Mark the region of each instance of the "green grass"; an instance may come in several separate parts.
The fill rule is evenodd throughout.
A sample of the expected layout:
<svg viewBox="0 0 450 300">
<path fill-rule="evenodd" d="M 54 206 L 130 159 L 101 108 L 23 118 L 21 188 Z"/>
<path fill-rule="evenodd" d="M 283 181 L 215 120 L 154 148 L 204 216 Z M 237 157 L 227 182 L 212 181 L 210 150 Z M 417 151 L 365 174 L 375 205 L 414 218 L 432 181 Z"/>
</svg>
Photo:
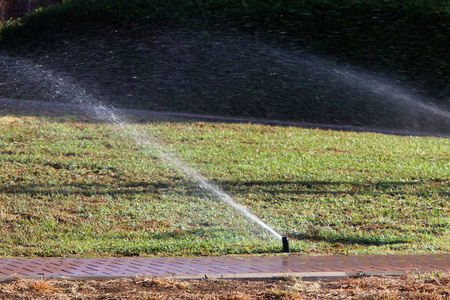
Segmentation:
<svg viewBox="0 0 450 300">
<path fill-rule="evenodd" d="M 392 136 L 370 133 L 356 133 L 258 125 L 187 122 L 158 122 L 150 120 L 132 126 L 158 136 L 166 148 L 210 179 L 283 235 L 289 235 L 294 252 L 319 254 L 338 253 L 430 253 L 450 251 L 449 139 Z M 70 118 L 29 117 L 1 115 L 0 123 L 0 256 L 115 255 L 200 255 L 281 252 L 281 243 L 273 240 L 254 225 L 212 196 L 158 155 L 158 150 L 143 147 L 111 125 Z M 87 50 L 91 40 L 101 41 L 101 53 L 121 53 L 127 49 L 123 44 L 110 45 L 96 35 L 122 28 L 122 35 L 131 36 L 134 31 L 145 37 L 147 28 L 184 27 L 189 29 L 234 30 L 250 32 L 293 47 L 344 60 L 374 70 L 393 73 L 397 80 L 421 84 L 434 90 L 433 96 L 448 100 L 450 2 L 446 0 L 366 1 L 326 0 L 241 1 L 211 0 L 204 1 L 160 0 L 71 0 L 30 15 L 23 19 L 3 23 L 0 34 L 0 50 L 7 55 L 40 56 L 38 49 L 46 53 L 57 53 L 56 44 L 81 45 Z M 87 56 L 62 49 L 65 54 Z M 282 104 L 283 112 L 294 109 Z M 245 103 L 235 103 L 236 111 Z M 184 108 L 189 103 L 179 103 Z"/>
<path fill-rule="evenodd" d="M 449 154 L 450 140 L 430 137 L 404 137 L 367 133 L 357 133 L 260 125 L 190 122 L 158 122 L 151 120 L 129 126 L 157 137 L 166 149 L 210 179 L 283 235 L 289 235 L 294 252 L 319 254 L 342 253 L 437 253 L 450 251 Z M 76 118 L 25 117 L 2 114 L 0 122 L 0 256 L 141 255 L 220 255 L 224 254 L 281 252 L 281 243 L 272 239 L 254 225 L 178 171 L 153 148 L 141 146 L 113 125 L 86 121 Z"/>
</svg>

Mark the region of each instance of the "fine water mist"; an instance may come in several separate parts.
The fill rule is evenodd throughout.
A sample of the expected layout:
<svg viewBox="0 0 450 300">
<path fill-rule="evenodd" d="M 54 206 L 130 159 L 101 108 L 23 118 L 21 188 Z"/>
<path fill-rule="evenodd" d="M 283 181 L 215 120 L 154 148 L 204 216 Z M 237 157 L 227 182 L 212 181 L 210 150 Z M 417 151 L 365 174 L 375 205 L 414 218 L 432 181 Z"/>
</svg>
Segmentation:
<svg viewBox="0 0 450 300">
<path fill-rule="evenodd" d="M 46 89 L 49 98 L 56 97 L 64 99 L 66 103 L 77 104 L 77 112 L 82 111 L 91 116 L 106 122 L 114 124 L 120 131 L 129 136 L 138 144 L 151 151 L 152 155 L 169 163 L 172 168 L 182 172 L 186 176 L 199 184 L 199 186 L 237 211 L 249 220 L 255 223 L 277 240 L 282 241 L 282 236 L 243 206 L 238 203 L 229 195 L 180 159 L 176 157 L 176 154 L 168 150 L 161 144 L 156 136 L 139 130 L 135 127 L 128 126 L 130 123 L 125 114 L 110 105 L 101 102 L 74 83 L 68 78 L 59 77 L 53 72 L 43 66 L 24 59 L 12 59 L 8 57 L 0 55 L 0 61 L 6 62 L 11 75 L 14 69 L 15 76 L 19 76 L 28 82 Z M 69 109 L 73 107 L 70 104 Z"/>
<path fill-rule="evenodd" d="M 280 45 L 259 37 L 230 32 L 191 31 L 184 29 L 164 29 L 141 33 L 129 33 L 125 38 L 123 33 L 100 35 L 93 39 L 85 37 L 74 40 L 63 40 L 50 49 L 38 49 L 31 55 L 32 59 L 14 57 L 0 53 L 0 97 L 46 101 L 50 103 L 76 104 L 77 108 L 99 119 L 115 124 L 120 131 L 130 136 L 139 144 L 149 150 L 194 181 L 204 189 L 254 222 L 278 240 L 283 240 L 279 234 L 244 207 L 237 203 L 226 193 L 161 145 L 156 136 L 132 128 L 122 108 L 130 108 L 143 110 L 204 114 L 228 117 L 253 118 L 353 126 L 442 135 L 450 134 L 450 113 L 445 104 L 422 96 L 420 92 L 398 82 L 384 74 L 377 74 L 315 55 L 303 50 Z"/>
<path fill-rule="evenodd" d="M 191 30 L 178 28 L 148 29 L 138 28 L 134 31 L 116 31 L 70 40 L 66 39 L 48 49 L 38 49 L 32 54 L 33 60 L 73 80 L 117 108 L 134 108 L 147 110 L 216 115 L 230 117 L 253 118 L 353 126 L 446 135 L 450 132 L 450 113 L 447 101 L 433 99 L 426 95 L 440 95 L 439 91 L 421 91 L 412 83 L 398 82 L 394 76 L 374 72 L 313 54 L 291 45 L 284 45 L 256 35 L 244 34 L 238 31 Z M 21 88 L 28 83 L 18 77 L 10 81 L 10 88 L 0 95 L 6 98 L 16 97 L 48 101 L 65 101 L 61 95 L 53 94 L 50 99 L 45 87 L 28 84 L 27 89 Z"/>
</svg>

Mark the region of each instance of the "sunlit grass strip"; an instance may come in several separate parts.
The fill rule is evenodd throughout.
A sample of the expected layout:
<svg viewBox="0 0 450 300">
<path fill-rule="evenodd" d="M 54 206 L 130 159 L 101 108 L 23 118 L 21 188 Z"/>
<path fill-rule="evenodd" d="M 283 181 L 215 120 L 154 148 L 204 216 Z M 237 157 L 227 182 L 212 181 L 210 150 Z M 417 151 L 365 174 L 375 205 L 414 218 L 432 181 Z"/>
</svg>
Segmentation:
<svg viewBox="0 0 450 300">
<path fill-rule="evenodd" d="M 366 133 L 357 133 L 245 124 L 151 122 L 132 125 L 158 137 L 165 147 L 231 194 L 242 204 L 281 233 L 290 236 L 293 250 L 303 253 L 426 253 L 450 251 L 448 239 L 450 225 L 449 182 L 449 139 L 421 137 L 403 137 Z M 152 154 L 152 149 L 143 149 L 112 125 L 81 122 L 75 119 L 58 119 L 3 116 L 0 120 L 0 254 L 16 256 L 75 255 L 201 255 L 243 253 L 280 252 L 281 246 L 240 215 L 216 199 Z"/>
</svg>

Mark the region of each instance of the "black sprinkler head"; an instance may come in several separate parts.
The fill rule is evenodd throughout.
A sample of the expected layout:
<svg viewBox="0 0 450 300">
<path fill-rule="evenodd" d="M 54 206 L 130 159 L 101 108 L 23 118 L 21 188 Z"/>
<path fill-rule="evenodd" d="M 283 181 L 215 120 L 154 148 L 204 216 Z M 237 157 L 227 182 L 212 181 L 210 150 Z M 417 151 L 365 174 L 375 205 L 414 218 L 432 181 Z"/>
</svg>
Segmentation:
<svg viewBox="0 0 450 300">
<path fill-rule="evenodd" d="M 291 252 L 289 244 L 288 238 L 289 237 L 286 236 L 282 237 L 283 251 L 283 252 L 288 253 L 290 253 Z"/>
</svg>

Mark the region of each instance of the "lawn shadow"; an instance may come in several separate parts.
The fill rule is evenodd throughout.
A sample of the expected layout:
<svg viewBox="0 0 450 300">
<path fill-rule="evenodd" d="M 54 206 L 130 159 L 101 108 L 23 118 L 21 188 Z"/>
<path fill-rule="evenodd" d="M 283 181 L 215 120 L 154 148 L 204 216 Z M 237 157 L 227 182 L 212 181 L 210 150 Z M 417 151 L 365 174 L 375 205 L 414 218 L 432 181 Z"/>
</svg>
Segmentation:
<svg viewBox="0 0 450 300">
<path fill-rule="evenodd" d="M 394 236 L 378 235 L 373 235 L 363 236 L 356 234 L 351 234 L 351 235 L 328 231 L 324 233 L 318 230 L 314 230 L 309 233 L 304 233 L 292 235 L 288 236 L 292 239 L 314 241 L 312 242 L 323 241 L 332 244 L 340 243 L 341 244 L 347 244 L 373 246 L 378 246 L 411 243 L 407 239 Z"/>
<path fill-rule="evenodd" d="M 255 192 L 268 194 L 275 196 L 282 194 L 309 195 L 307 194 L 315 195 L 319 194 L 328 195 L 361 195 L 366 194 L 413 195 L 425 196 L 425 193 L 412 188 L 416 187 L 420 189 L 420 185 L 429 184 L 428 182 L 411 181 L 399 182 L 362 182 L 364 183 L 354 182 L 306 181 L 249 181 L 243 182 L 227 181 L 212 182 L 231 195 L 242 196 Z M 31 195 L 42 194 L 51 194 L 55 193 L 63 195 L 75 195 L 79 194 L 87 196 L 96 195 L 117 195 L 144 194 L 171 192 L 186 196 L 203 195 L 207 192 L 194 182 L 183 181 L 171 182 L 154 182 L 136 181 L 118 184 L 98 183 L 74 183 L 59 185 L 43 184 L 12 184 L 14 185 L 3 184 L 0 188 L 0 193 L 4 193 L 8 194 L 15 193 L 19 194 L 22 193 Z M 432 193 L 442 196 L 446 196 L 450 195 L 450 191 L 444 190 L 437 190 Z"/>
<path fill-rule="evenodd" d="M 366 193 L 377 194 L 402 195 L 424 195 L 424 192 L 415 190 L 415 188 L 420 188 L 421 185 L 431 184 L 433 182 L 423 181 L 401 181 L 371 182 L 321 181 L 248 181 L 244 182 L 228 181 L 221 181 L 217 184 L 225 189 L 231 191 L 236 194 L 246 194 L 254 190 L 275 196 L 281 194 L 313 194 L 336 195 L 345 195 L 368 194 Z M 434 191 L 434 194 L 445 196 L 450 195 L 450 191 L 443 190 L 439 191 Z"/>
<path fill-rule="evenodd" d="M 11 194 L 45 195 L 55 194 L 62 195 L 85 195 L 83 196 L 106 195 L 116 196 L 125 195 L 148 194 L 159 194 L 170 191 L 186 196 L 198 195 L 198 193 L 203 193 L 203 190 L 197 185 L 188 182 L 178 183 L 156 182 L 145 182 L 139 181 L 137 182 L 130 182 L 123 184 L 89 183 L 81 183 L 83 184 L 74 183 L 62 185 L 46 185 L 32 184 L 20 185 L 22 184 L 6 185 L 0 186 L 0 193 Z"/>
</svg>

